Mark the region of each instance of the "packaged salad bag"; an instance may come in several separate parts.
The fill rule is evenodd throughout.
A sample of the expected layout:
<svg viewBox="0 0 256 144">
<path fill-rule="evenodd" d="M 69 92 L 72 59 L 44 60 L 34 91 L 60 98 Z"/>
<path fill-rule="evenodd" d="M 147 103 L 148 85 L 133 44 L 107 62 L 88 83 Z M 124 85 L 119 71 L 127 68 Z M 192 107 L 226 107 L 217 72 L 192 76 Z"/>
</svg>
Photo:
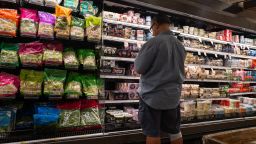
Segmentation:
<svg viewBox="0 0 256 144">
<path fill-rule="evenodd" d="M 98 87 L 97 83 L 96 76 L 92 75 L 83 75 L 82 77 L 81 75 L 81 80 L 83 88 L 83 92 L 87 97 L 87 99 L 98 99 Z"/>
<path fill-rule="evenodd" d="M 70 32 L 70 36 L 72 40 L 84 40 L 84 27 L 85 23 L 84 19 L 83 19 L 76 17 L 72 16 L 71 27 Z"/>
<path fill-rule="evenodd" d="M 61 110 L 60 114 L 59 127 L 62 128 L 74 128 L 80 126 L 80 112 L 81 102 L 79 101 L 72 101 L 70 102 L 62 102 L 57 105 L 57 108 Z"/>
<path fill-rule="evenodd" d="M 29 70 L 22 69 L 20 73 L 20 91 L 21 95 L 22 95 L 26 98 L 39 98 L 39 96 L 41 96 L 42 85 L 44 76 L 43 72 L 39 71 Z"/>
<path fill-rule="evenodd" d="M 99 127 L 100 129 L 101 125 L 101 120 L 99 114 L 99 103 L 95 100 L 81 100 L 81 126 L 83 126 L 87 128 L 95 128 Z"/>
<path fill-rule="evenodd" d="M 16 36 L 16 32 L 18 23 L 18 17 L 17 10 L 11 9 L 0 9 L 0 35 L 3 36 L 10 37 L 14 37 Z"/>
<path fill-rule="evenodd" d="M 96 64 L 96 60 L 94 51 L 89 49 L 79 49 L 78 51 L 78 55 L 80 63 L 83 65 L 83 69 L 97 69 Z"/>
<path fill-rule="evenodd" d="M 12 113 L 11 111 L 1 110 L 0 111 L 0 133 L 5 132 L 10 132 L 11 130 L 12 123 L 11 119 Z"/>
<path fill-rule="evenodd" d="M 66 69 L 78 69 L 80 64 L 79 63 L 75 50 L 72 48 L 65 48 L 64 51 L 63 57 L 64 61 L 64 65 Z"/>
<path fill-rule="evenodd" d="M 64 7 L 66 7 L 71 9 L 75 11 L 77 11 L 78 3 L 79 5 L 79 0 L 64 0 L 64 4 L 63 2 Z"/>
<path fill-rule="evenodd" d="M 24 43 L 20 44 L 19 49 L 19 53 L 20 59 L 22 66 L 27 67 L 41 67 L 43 63 L 42 59 L 43 57 L 43 50 L 44 46 L 43 43 L 37 42 L 33 42 L 29 43 Z"/>
<path fill-rule="evenodd" d="M 40 38 L 53 39 L 54 37 L 54 27 L 56 19 L 54 15 L 50 13 L 40 11 L 38 12 L 39 20 L 39 24 L 38 35 Z"/>
<path fill-rule="evenodd" d="M 35 37 L 37 36 L 38 24 L 38 19 L 39 21 L 38 17 L 37 12 L 38 11 L 29 9 L 21 8 L 20 9 L 21 13 L 20 30 L 20 35 L 23 36 Z"/>
<path fill-rule="evenodd" d="M 66 70 L 50 69 L 45 69 L 45 73 L 44 88 L 44 95 L 49 97 L 50 98 L 61 98 L 63 96 L 64 92 L 64 84 L 66 77 Z"/>
<path fill-rule="evenodd" d="M 19 46 L 18 44 L 4 43 L 5 42 L 1 43 L 0 50 L 1 48 L 0 57 L 0 67 L 2 67 L 15 68 L 19 66 L 18 52 Z"/>
<path fill-rule="evenodd" d="M 99 42 L 101 39 L 101 29 L 102 21 L 102 17 L 100 17 L 90 16 L 86 18 L 86 34 L 88 41 L 94 41 Z"/>
<path fill-rule="evenodd" d="M 82 96 L 82 86 L 80 77 L 79 73 L 71 72 L 68 75 L 68 77 L 66 83 L 65 90 L 66 98 L 71 99 L 79 99 L 80 96 Z"/>
<path fill-rule="evenodd" d="M 43 60 L 45 65 L 52 66 L 58 66 L 63 65 L 63 47 L 62 43 L 58 42 L 50 42 L 48 43 L 44 43 L 44 51 Z"/>
<path fill-rule="evenodd" d="M 0 75 L 0 97 L 15 97 L 18 91 L 20 84 L 20 82 L 19 77 L 14 75 L 3 72 L 1 72 Z"/>
<path fill-rule="evenodd" d="M 96 5 L 95 7 L 94 4 L 92 0 L 80 0 L 80 14 L 86 17 L 92 15 L 94 16 L 95 15 L 98 13 L 98 9 Z"/>
<path fill-rule="evenodd" d="M 56 19 L 55 25 L 56 37 L 58 38 L 69 39 L 70 32 L 71 16 L 71 9 L 67 8 L 57 5 L 55 9 Z"/>
</svg>

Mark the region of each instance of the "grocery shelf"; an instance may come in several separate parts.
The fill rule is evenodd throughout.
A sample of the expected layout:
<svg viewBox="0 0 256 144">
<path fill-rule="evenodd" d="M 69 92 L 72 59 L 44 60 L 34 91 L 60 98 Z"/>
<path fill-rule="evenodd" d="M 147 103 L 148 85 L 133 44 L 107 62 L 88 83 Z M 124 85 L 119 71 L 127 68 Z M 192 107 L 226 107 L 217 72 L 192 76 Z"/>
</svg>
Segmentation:
<svg viewBox="0 0 256 144">
<path fill-rule="evenodd" d="M 227 94 L 230 96 L 235 96 L 248 95 L 256 94 L 256 92 L 245 92 L 241 93 L 233 93 Z"/>
<path fill-rule="evenodd" d="M 185 82 L 209 82 L 224 83 L 256 83 L 256 81 L 243 81 L 229 80 L 221 80 L 207 79 L 185 79 Z"/>
<path fill-rule="evenodd" d="M 223 70 L 229 69 L 233 69 L 231 67 L 219 66 L 203 65 L 197 64 L 185 64 L 185 66 L 197 66 L 202 68 L 206 68 L 219 69 L 225 69 Z"/>
<path fill-rule="evenodd" d="M 133 40 L 129 39 L 122 38 L 110 36 L 102 35 L 104 36 L 102 36 L 104 40 L 107 40 L 119 42 L 125 42 L 137 44 L 144 44 L 146 41 Z"/>
<path fill-rule="evenodd" d="M 99 102 L 103 104 L 117 104 L 130 103 L 139 103 L 139 100 L 100 100 Z"/>
<path fill-rule="evenodd" d="M 249 48 L 256 49 L 256 46 L 252 45 L 245 44 L 232 42 L 224 41 L 211 38 L 208 38 L 194 35 L 183 33 L 180 32 L 175 30 L 172 30 L 172 32 L 180 34 L 178 35 L 181 36 L 188 38 L 198 39 L 200 41 L 207 41 L 212 43 L 227 44 L 233 45 L 235 46 L 239 46 L 243 48 Z"/>
<path fill-rule="evenodd" d="M 118 24 L 131 27 L 145 29 L 147 30 L 150 29 L 150 26 L 137 24 L 130 23 L 124 22 L 113 20 L 107 19 L 103 19 L 104 22 L 114 24 Z"/>
<path fill-rule="evenodd" d="M 135 58 L 130 58 L 116 57 L 102 56 L 101 55 L 101 60 L 108 60 L 121 61 L 134 62 L 135 60 Z"/>
<path fill-rule="evenodd" d="M 183 99 L 185 98 L 180 99 L 180 101 L 185 101 L 198 100 L 196 101 L 201 100 L 217 100 L 230 99 L 226 97 L 212 97 L 210 98 L 187 98 Z"/>
<path fill-rule="evenodd" d="M 135 80 L 139 80 L 140 78 L 141 77 L 129 76 L 125 76 L 111 75 L 100 75 L 100 78 L 111 79 L 126 79 Z"/>
</svg>

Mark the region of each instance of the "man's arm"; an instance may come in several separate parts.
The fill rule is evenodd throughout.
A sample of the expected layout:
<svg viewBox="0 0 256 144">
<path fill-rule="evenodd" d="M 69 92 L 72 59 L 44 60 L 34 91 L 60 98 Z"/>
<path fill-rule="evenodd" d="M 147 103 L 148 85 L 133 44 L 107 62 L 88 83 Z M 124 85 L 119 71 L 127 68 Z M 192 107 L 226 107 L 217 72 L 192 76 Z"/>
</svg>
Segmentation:
<svg viewBox="0 0 256 144">
<path fill-rule="evenodd" d="M 137 57 L 135 61 L 135 70 L 140 74 L 144 74 L 148 71 L 154 60 L 157 52 L 158 43 L 154 40 L 156 39 L 152 39 L 149 41 L 145 44 L 144 44 Z"/>
</svg>

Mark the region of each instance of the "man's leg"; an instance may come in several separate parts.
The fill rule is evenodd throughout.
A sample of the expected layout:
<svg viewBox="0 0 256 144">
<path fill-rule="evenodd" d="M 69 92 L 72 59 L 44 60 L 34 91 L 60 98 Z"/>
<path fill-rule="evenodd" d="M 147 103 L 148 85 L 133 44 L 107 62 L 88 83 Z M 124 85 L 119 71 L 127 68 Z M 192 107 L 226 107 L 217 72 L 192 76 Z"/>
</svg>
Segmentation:
<svg viewBox="0 0 256 144">
<path fill-rule="evenodd" d="M 160 137 L 153 137 L 147 136 L 146 140 L 146 144 L 161 144 L 161 140 Z"/>
</svg>

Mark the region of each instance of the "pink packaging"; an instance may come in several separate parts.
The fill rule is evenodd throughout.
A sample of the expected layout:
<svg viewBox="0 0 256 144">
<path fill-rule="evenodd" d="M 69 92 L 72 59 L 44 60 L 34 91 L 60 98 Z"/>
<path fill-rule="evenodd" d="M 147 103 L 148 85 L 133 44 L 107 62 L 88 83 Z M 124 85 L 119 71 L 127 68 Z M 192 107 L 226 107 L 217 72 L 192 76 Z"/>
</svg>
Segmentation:
<svg viewBox="0 0 256 144">
<path fill-rule="evenodd" d="M 21 36 L 23 36 L 36 37 L 37 33 L 38 25 L 39 18 L 38 17 L 37 12 L 38 11 L 29 9 L 21 8 L 20 7 L 21 14 L 20 31 Z"/>
<path fill-rule="evenodd" d="M 134 11 L 133 10 L 129 10 L 128 12 L 128 16 L 129 16 L 133 17 L 134 15 Z"/>
<path fill-rule="evenodd" d="M 232 30 L 227 29 L 225 30 L 224 31 L 224 37 L 225 41 L 232 41 Z"/>
<path fill-rule="evenodd" d="M 54 29 L 55 21 L 56 19 L 54 15 L 50 13 L 44 12 L 39 11 L 38 13 L 39 17 L 39 25 L 38 36 L 42 38 L 48 38 L 53 39 L 54 37 Z"/>
<path fill-rule="evenodd" d="M 1 72 L 0 75 L 0 97 L 10 97 L 15 96 L 18 91 L 20 84 L 20 82 L 19 77 L 14 75 L 3 72 Z"/>
</svg>

